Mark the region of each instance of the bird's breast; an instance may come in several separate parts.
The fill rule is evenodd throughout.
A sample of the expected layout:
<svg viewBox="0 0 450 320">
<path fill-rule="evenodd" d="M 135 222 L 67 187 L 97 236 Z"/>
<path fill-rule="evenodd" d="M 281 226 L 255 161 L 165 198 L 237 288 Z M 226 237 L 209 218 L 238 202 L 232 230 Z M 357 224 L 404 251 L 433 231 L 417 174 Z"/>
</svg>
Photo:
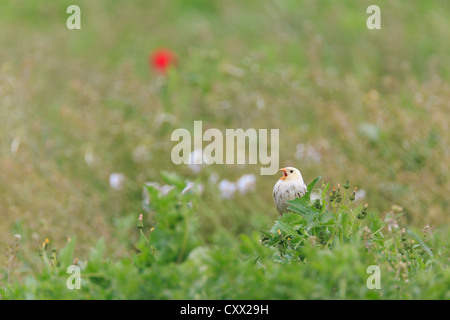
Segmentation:
<svg viewBox="0 0 450 320">
<path fill-rule="evenodd" d="M 299 198 L 305 195 L 307 188 L 303 181 L 284 181 L 280 180 L 274 185 L 273 195 L 275 203 L 280 214 L 284 213 L 287 209 L 288 205 L 287 206 L 286 201 L 295 200 L 293 199 Z"/>
</svg>

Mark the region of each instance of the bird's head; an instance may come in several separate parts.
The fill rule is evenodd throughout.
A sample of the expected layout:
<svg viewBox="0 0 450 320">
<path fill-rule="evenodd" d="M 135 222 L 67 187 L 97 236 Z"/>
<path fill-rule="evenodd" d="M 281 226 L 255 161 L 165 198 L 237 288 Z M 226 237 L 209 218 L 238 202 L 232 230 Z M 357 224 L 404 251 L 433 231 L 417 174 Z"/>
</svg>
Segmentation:
<svg viewBox="0 0 450 320">
<path fill-rule="evenodd" d="M 280 180 L 287 181 L 303 180 L 302 176 L 299 170 L 293 167 L 286 167 L 279 170 L 283 172 L 283 175 L 280 179 Z"/>
</svg>

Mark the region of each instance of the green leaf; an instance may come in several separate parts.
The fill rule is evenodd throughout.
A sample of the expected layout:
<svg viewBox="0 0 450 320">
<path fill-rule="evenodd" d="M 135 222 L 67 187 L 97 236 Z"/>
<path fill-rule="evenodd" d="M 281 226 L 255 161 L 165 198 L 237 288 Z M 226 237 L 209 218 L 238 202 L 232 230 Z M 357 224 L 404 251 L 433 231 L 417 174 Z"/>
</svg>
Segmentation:
<svg viewBox="0 0 450 320">
<path fill-rule="evenodd" d="M 271 231 L 274 235 L 279 229 L 283 234 L 291 235 L 292 236 L 297 234 L 296 230 L 290 225 L 282 221 L 278 220 L 274 225 L 274 226 Z"/>
<path fill-rule="evenodd" d="M 88 270 L 91 272 L 96 272 L 100 270 L 101 268 L 103 256 L 106 247 L 103 239 L 99 239 L 101 240 L 98 240 L 94 248 L 92 248 L 89 255 L 88 266 Z"/>
<path fill-rule="evenodd" d="M 291 201 L 287 201 L 288 205 L 289 203 L 288 209 L 303 216 L 306 220 L 308 224 L 308 225 L 313 223 L 314 216 L 320 212 L 316 209 L 317 208 L 311 206 L 303 196 L 302 198 L 298 198 Z"/>
<path fill-rule="evenodd" d="M 302 216 L 298 216 L 300 215 L 293 213 L 289 212 L 284 214 L 278 219 L 278 220 L 291 225 L 300 225 L 304 223 L 305 222 Z"/>
<path fill-rule="evenodd" d="M 307 187 L 307 191 L 305 195 L 302 197 L 309 200 L 308 201 L 310 200 L 310 196 L 313 189 L 316 184 L 321 178 L 321 176 L 318 177 L 311 182 Z"/>
<path fill-rule="evenodd" d="M 63 268 L 65 269 L 73 263 L 73 255 L 76 243 L 76 239 L 75 237 L 68 241 L 65 247 L 61 249 L 58 256 L 58 260 Z"/>
<path fill-rule="evenodd" d="M 428 246 L 423 242 L 420 236 L 419 236 L 415 233 L 409 230 L 407 230 L 407 233 L 414 237 L 420 244 L 422 247 L 432 259 L 434 256 L 432 252 Z"/>
<path fill-rule="evenodd" d="M 160 172 L 162 178 L 167 184 L 176 186 L 177 188 L 182 189 L 184 188 L 185 184 L 185 183 L 184 179 L 179 176 L 175 173 L 169 172 L 164 170 Z"/>
<path fill-rule="evenodd" d="M 327 210 L 326 211 L 322 213 L 319 219 L 320 223 L 323 224 L 327 224 L 332 220 L 334 219 L 334 214 L 331 212 Z M 335 224 L 333 223 L 335 222 L 331 223 L 329 224 Z"/>
</svg>

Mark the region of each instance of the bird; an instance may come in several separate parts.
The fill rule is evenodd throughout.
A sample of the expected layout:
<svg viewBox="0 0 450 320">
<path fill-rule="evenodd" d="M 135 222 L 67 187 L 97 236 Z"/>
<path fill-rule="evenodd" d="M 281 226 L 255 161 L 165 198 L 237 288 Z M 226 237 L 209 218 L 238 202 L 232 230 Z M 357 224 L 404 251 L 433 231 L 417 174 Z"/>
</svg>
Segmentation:
<svg viewBox="0 0 450 320">
<path fill-rule="evenodd" d="M 288 205 L 286 201 L 294 200 L 294 199 L 303 197 L 307 191 L 307 187 L 302 177 L 301 172 L 297 169 L 293 167 L 286 167 L 279 170 L 283 172 L 283 175 L 276 183 L 273 189 L 273 196 L 275 204 L 280 215 L 282 215 L 288 211 Z"/>
</svg>

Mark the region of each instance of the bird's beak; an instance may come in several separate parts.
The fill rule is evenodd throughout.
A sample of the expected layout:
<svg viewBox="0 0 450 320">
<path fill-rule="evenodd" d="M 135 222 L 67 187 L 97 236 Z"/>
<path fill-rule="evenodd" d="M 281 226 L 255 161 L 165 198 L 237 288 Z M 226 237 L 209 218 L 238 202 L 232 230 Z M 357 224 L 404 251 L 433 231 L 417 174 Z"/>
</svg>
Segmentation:
<svg viewBox="0 0 450 320">
<path fill-rule="evenodd" d="M 282 180 L 283 180 L 287 178 L 287 170 L 284 168 L 283 168 L 279 170 L 283 172 L 283 176 L 279 179 Z"/>
</svg>

